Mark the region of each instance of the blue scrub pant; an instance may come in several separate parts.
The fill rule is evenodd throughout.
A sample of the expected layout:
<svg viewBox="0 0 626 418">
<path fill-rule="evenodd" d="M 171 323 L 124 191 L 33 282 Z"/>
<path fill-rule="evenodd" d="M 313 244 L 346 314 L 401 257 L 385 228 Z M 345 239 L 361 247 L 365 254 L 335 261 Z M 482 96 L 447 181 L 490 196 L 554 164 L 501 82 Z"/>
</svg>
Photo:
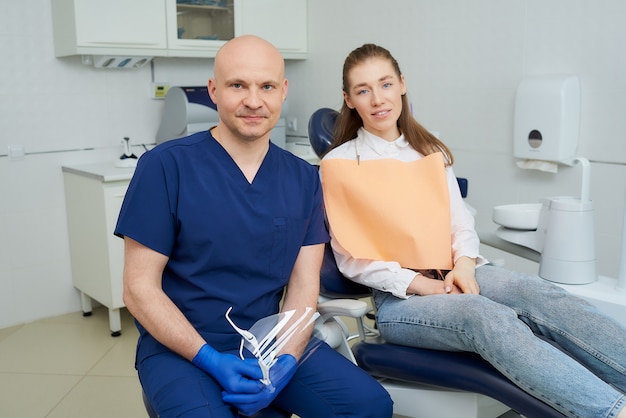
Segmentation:
<svg viewBox="0 0 626 418">
<path fill-rule="evenodd" d="M 380 418 L 392 416 L 392 402 L 389 395 L 377 381 L 331 348 L 326 343 L 321 343 L 303 357 L 307 359 L 300 363 L 294 377 L 275 399 L 271 405 L 304 418 L 354 417 L 365 418 Z M 146 358 L 137 367 L 143 389 L 148 399 L 161 418 L 175 417 L 196 418 L 218 417 L 231 418 L 238 416 L 236 409 L 222 401 L 222 389 L 214 379 L 185 359 L 172 352 L 166 352 Z"/>
</svg>

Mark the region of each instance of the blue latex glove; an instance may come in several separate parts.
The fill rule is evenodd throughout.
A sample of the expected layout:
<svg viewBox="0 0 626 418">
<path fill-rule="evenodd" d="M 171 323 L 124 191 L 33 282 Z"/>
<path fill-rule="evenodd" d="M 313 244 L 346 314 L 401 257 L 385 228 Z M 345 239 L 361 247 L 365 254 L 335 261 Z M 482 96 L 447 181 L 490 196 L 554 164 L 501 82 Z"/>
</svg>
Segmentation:
<svg viewBox="0 0 626 418">
<path fill-rule="evenodd" d="M 256 359 L 250 359 L 242 360 L 237 356 L 230 354 L 224 354 L 217 351 L 207 344 L 204 344 L 193 359 L 192 363 L 215 378 L 218 382 L 227 392 L 238 393 L 259 393 L 264 386 L 259 380 L 263 378 L 263 373 Z"/>
<path fill-rule="evenodd" d="M 234 393 L 227 391 L 222 394 L 224 402 L 232 404 L 241 412 L 246 415 L 252 415 L 271 404 L 274 399 L 287 384 L 291 379 L 295 373 L 297 368 L 297 362 L 293 356 L 289 354 L 283 354 L 278 357 L 276 363 L 271 367 L 269 375 L 271 383 L 271 386 L 264 386 L 260 392 L 252 394 Z"/>
</svg>

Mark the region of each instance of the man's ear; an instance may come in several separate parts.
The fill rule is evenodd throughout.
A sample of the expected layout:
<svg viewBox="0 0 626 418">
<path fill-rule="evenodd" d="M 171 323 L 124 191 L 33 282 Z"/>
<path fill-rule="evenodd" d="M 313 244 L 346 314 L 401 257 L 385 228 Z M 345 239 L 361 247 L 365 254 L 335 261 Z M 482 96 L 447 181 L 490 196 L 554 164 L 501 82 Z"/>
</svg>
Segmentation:
<svg viewBox="0 0 626 418">
<path fill-rule="evenodd" d="M 216 83 L 214 78 L 209 78 L 208 83 L 208 92 L 210 97 L 213 102 L 217 104 L 216 95 L 215 96 L 216 87 Z"/>
</svg>

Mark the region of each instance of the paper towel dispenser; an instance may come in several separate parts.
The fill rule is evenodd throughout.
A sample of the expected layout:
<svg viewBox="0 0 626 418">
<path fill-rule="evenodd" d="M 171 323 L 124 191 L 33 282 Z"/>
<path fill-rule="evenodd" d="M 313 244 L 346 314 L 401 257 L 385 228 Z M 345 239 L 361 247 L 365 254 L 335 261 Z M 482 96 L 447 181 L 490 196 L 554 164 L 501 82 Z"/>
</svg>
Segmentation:
<svg viewBox="0 0 626 418">
<path fill-rule="evenodd" d="M 570 165 L 574 163 L 579 137 L 580 99 L 580 82 L 578 77 L 574 75 L 546 75 L 525 78 L 518 87 L 516 93 L 514 123 L 514 157 L 532 160 L 548 161 Z"/>
<path fill-rule="evenodd" d="M 165 141 L 186 136 L 198 132 L 210 129 L 213 126 L 217 125 L 218 119 L 217 107 L 210 98 L 207 86 L 193 86 L 189 87 L 171 87 L 165 96 L 163 114 L 159 128 L 157 132 L 156 143 L 159 144 Z"/>
</svg>

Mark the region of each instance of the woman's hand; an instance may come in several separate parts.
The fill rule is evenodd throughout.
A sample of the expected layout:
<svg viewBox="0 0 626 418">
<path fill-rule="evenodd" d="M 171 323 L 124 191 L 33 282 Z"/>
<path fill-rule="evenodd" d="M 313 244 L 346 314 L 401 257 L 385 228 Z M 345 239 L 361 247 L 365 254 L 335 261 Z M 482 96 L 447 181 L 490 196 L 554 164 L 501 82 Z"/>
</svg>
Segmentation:
<svg viewBox="0 0 626 418">
<path fill-rule="evenodd" d="M 413 294 L 423 296 L 451 293 L 458 294 L 463 293 L 460 288 L 453 284 L 450 286 L 450 291 L 446 292 L 445 282 L 441 280 L 427 277 L 421 274 L 417 274 L 407 289 L 407 295 Z"/>
<path fill-rule="evenodd" d="M 475 260 L 468 257 L 460 257 L 457 261 L 453 269 L 445 275 L 444 280 L 427 277 L 421 274 L 416 275 L 408 287 L 406 293 L 424 296 L 439 294 L 479 294 L 480 290 L 475 278 Z"/>
<path fill-rule="evenodd" d="M 460 257 L 455 264 L 454 268 L 446 275 L 444 281 L 443 281 L 445 289 L 450 289 L 448 293 L 452 293 L 455 287 L 460 289 L 461 293 L 472 294 L 480 294 L 480 289 L 475 278 L 475 267 L 476 263 L 474 259 L 467 257 Z"/>
</svg>

